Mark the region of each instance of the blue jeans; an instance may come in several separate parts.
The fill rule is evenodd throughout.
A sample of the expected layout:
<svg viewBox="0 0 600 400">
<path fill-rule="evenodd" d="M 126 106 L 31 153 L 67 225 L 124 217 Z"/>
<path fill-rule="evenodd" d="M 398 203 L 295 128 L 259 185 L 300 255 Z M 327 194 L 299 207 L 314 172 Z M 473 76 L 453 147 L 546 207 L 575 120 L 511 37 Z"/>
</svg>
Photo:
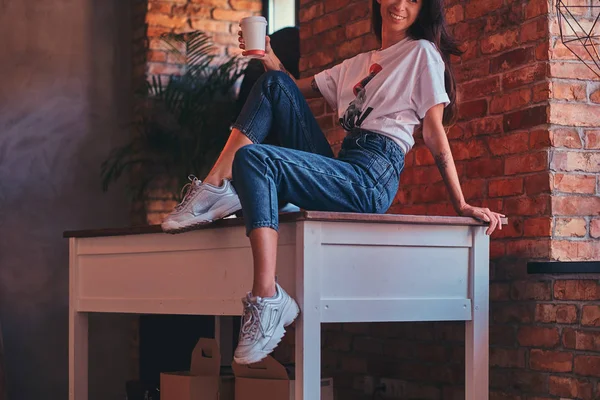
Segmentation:
<svg viewBox="0 0 600 400">
<path fill-rule="evenodd" d="M 404 153 L 396 143 L 383 135 L 360 129 L 350 132 L 343 141 L 339 156 L 335 159 L 331 148 L 298 87 L 284 72 L 272 71 L 264 74 L 255 84 L 234 126 L 247 136 L 253 143 L 239 149 L 234 157 L 232 182 L 239 196 L 246 226 L 246 234 L 259 227 L 269 227 L 278 231 L 278 214 L 279 204 L 289 202 L 307 210 L 366 213 L 385 213 L 391 205 L 398 188 L 400 174 L 404 167 Z M 261 144 L 271 132 L 276 136 L 280 146 Z"/>
</svg>

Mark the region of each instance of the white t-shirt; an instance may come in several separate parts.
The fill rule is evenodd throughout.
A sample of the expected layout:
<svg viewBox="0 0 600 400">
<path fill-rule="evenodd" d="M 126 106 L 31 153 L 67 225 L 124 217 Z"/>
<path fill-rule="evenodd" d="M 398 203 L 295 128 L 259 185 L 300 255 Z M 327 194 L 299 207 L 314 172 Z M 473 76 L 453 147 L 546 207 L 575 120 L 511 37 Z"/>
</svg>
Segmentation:
<svg viewBox="0 0 600 400">
<path fill-rule="evenodd" d="M 392 138 L 407 153 L 414 144 L 413 132 L 421 122 L 429 108 L 439 103 L 449 104 L 449 98 L 446 92 L 444 82 L 445 65 L 441 55 L 434 44 L 427 40 L 413 40 L 408 37 L 383 50 L 374 50 L 366 53 L 362 53 L 316 75 L 315 79 L 321 93 L 332 108 L 337 112 L 341 125 L 349 131 L 356 127 L 376 132 Z"/>
</svg>

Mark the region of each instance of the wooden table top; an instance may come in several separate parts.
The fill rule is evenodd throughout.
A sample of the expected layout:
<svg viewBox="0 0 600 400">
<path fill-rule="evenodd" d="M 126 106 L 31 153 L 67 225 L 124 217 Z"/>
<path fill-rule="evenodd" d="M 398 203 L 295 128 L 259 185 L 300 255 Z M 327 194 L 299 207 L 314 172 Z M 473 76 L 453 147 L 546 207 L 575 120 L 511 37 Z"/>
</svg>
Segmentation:
<svg viewBox="0 0 600 400">
<path fill-rule="evenodd" d="M 379 223 L 445 225 L 468 226 L 484 226 L 488 224 L 469 217 L 436 216 L 414 215 L 386 214 L 347 213 L 312 211 L 307 211 L 303 210 L 298 212 L 280 214 L 279 219 L 280 223 L 311 220 L 316 221 L 347 222 L 374 222 Z M 161 225 L 146 225 L 144 226 L 136 226 L 116 228 L 110 228 L 70 231 L 65 231 L 62 237 L 69 238 L 82 238 L 144 234 L 162 233 Z M 216 221 L 213 223 L 195 228 L 193 230 L 210 229 L 243 225 L 243 219 L 239 218 L 233 218 Z M 507 225 L 507 218 L 502 218 L 503 225 Z"/>
</svg>

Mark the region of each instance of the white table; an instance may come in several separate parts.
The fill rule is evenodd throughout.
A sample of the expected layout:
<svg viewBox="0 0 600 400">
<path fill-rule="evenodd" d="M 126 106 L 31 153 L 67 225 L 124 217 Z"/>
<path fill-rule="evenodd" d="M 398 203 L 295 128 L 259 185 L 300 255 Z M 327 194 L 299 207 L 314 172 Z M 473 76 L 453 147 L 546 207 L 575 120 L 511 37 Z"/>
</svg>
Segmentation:
<svg viewBox="0 0 600 400">
<path fill-rule="evenodd" d="M 321 369 L 320 324 L 331 322 L 431 321 L 466 320 L 466 400 L 488 400 L 488 317 L 489 237 L 485 235 L 486 226 L 472 218 L 303 212 L 281 215 L 277 268 L 279 283 L 296 299 L 302 311 L 296 327 L 296 399 L 319 399 Z M 184 314 L 230 316 L 241 315 L 241 299 L 252 284 L 252 260 L 250 247 L 240 220 L 222 220 L 201 229 L 177 235 L 163 234 L 158 226 L 90 231 L 66 232 L 70 245 L 69 399 L 88 400 L 88 313 L 95 313 Z"/>
</svg>

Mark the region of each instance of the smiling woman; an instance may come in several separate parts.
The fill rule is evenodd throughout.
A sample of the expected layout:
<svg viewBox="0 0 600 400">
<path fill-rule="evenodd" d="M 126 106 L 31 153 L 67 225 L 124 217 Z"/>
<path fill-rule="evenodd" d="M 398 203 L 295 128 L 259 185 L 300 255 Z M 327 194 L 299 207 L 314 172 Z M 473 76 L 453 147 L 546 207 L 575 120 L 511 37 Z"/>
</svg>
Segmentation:
<svg viewBox="0 0 600 400">
<path fill-rule="evenodd" d="M 305 210 L 381 214 L 387 212 L 395 198 L 406 155 L 415 144 L 413 133 L 422 123 L 424 141 L 434 157 L 448 190 L 457 214 L 490 222 L 486 234 L 502 228 L 499 220 L 503 215 L 468 204 L 463 196 L 445 130 L 456 118 L 455 81 L 448 61 L 451 54 L 460 54 L 456 43 L 447 32 L 441 0 L 373 0 L 373 26 L 381 45 L 380 49 L 359 54 L 311 77 L 296 80 L 284 67 L 272 50 L 269 37 L 265 37 L 265 54 L 261 59 L 267 71 L 252 88 L 220 157 L 204 180 L 193 180 L 184 199 L 162 224 L 164 230 L 174 233 L 207 224 L 241 210 L 253 253 L 254 271 L 252 289 L 243 300 L 243 320 L 234 360 L 242 365 L 257 362 L 271 353 L 283 336 L 286 327 L 294 321 L 300 310 L 296 302 L 275 279 L 279 224 L 279 202 L 289 202 Z M 347 133 L 336 157 L 305 99 L 322 96 L 336 113 L 341 125 Z M 271 132 L 276 133 L 279 147 L 263 143 Z M 240 49 L 245 50 L 244 32 L 239 32 Z"/>
</svg>

